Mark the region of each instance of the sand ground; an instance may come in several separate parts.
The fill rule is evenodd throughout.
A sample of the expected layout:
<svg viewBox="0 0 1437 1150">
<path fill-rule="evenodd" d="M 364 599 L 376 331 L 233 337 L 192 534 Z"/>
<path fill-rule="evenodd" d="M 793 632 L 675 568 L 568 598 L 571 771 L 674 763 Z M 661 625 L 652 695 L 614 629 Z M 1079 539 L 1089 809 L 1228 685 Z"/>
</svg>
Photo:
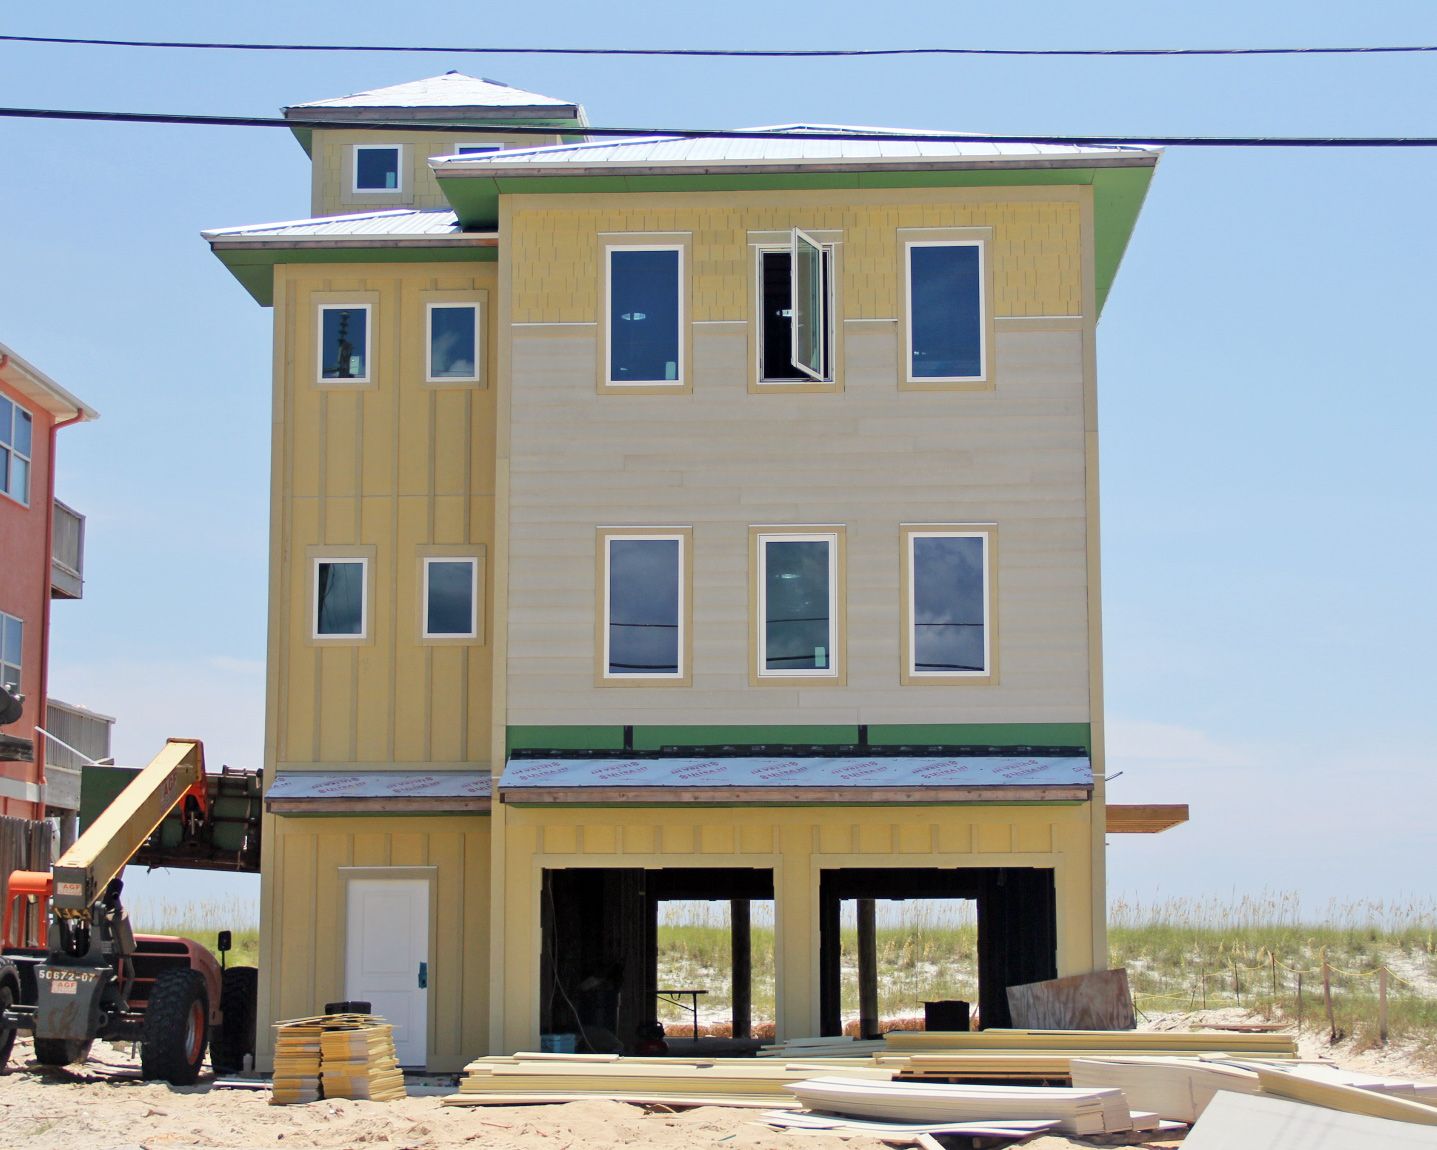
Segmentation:
<svg viewBox="0 0 1437 1150">
<path fill-rule="evenodd" d="M 804 1150 L 878 1150 L 884 1144 L 872 1138 L 786 1133 L 761 1125 L 754 1111 L 708 1106 L 675 1113 L 604 1100 L 531 1107 L 445 1107 L 434 1094 L 389 1103 L 331 1100 L 296 1106 L 269 1106 L 267 1091 L 215 1088 L 207 1076 L 193 1088 L 143 1082 L 130 1048 L 97 1042 L 86 1064 L 60 1070 L 33 1063 L 29 1041 L 21 1038 L 0 1085 L 0 1148 L 24 1147 L 28 1150 L 129 1150 L 172 1147 L 393 1148 L 397 1150 L 439 1150 L 481 1146 L 491 1150 L 605 1150 L 638 1146 L 677 1150 L 800 1147 Z M 1320 1034 L 1303 1035 L 1303 1056 L 1332 1058 L 1341 1066 L 1427 1080 L 1421 1051 L 1393 1049 L 1361 1053 L 1328 1047 Z M 1108 1144 L 1048 1136 L 1025 1143 L 1028 1150 L 1058 1150 Z M 1160 1025 L 1183 1026 L 1230 1019 L 1214 1015 L 1153 1020 Z M 1181 1141 L 1167 1138 L 1141 1143 L 1150 1147 L 1178 1147 Z"/>
</svg>

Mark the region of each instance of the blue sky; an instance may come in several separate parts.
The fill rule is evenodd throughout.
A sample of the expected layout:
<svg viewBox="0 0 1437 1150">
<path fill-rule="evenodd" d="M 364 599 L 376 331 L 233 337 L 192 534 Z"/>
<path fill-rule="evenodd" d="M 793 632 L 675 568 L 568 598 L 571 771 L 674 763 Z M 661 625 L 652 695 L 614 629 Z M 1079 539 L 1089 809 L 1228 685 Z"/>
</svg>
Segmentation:
<svg viewBox="0 0 1437 1150">
<path fill-rule="evenodd" d="M 1437 243 L 1429 216 L 1437 150 L 1171 150 L 1164 158 L 1099 329 L 1107 714 L 1113 801 L 1189 801 L 1193 823 L 1159 837 L 1119 836 L 1110 851 L 1110 891 L 1144 898 L 1294 890 L 1313 914 L 1334 899 L 1428 896 L 1437 799 L 1433 585 L 1437 407 L 1430 339 Z M 62 433 L 59 495 L 88 516 L 86 599 L 55 607 L 52 692 L 116 716 L 119 757 L 143 763 L 170 733 L 203 736 L 213 764 L 260 765 L 262 744 L 270 321 L 198 239 L 199 229 L 306 215 L 308 160 L 287 131 L 91 125 L 3 120 L 0 338 L 102 411 L 102 422 Z M 281 106 L 459 69 L 585 104 L 596 125 L 731 126 L 803 120 L 964 130 L 1160 134 L 1429 135 L 1437 57 L 1042 60 L 965 58 L 787 61 L 203 53 L 0 44 L 0 105 L 271 115 Z M 915 46 L 1101 47 L 1437 44 L 1437 10 L 1427 4 L 1242 3 L 974 6 L 922 3 L 876 8 L 855 3 L 725 4 L 723 28 L 686 6 L 551 4 L 542 10 L 433 2 L 298 5 L 182 8 L 142 1 L 119 8 L 89 3 L 11 12 L 6 33 L 138 38 L 673 47 Z M 188 876 L 131 883 L 144 897 L 174 899 L 215 884 Z"/>
</svg>

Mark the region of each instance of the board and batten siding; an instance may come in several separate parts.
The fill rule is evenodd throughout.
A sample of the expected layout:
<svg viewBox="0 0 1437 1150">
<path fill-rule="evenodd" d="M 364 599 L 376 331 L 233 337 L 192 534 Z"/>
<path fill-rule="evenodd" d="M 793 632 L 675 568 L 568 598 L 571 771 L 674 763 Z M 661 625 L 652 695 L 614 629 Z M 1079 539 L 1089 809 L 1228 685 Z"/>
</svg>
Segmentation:
<svg viewBox="0 0 1437 1150">
<path fill-rule="evenodd" d="M 494 391 L 490 386 L 425 384 L 425 293 L 485 293 L 485 380 L 493 379 L 493 266 L 281 267 L 276 272 L 276 374 L 271 598 L 269 767 L 313 764 L 452 765 L 489 762 L 493 660 L 487 630 L 494 525 Z M 449 553 L 480 557 L 480 640 L 428 642 L 421 639 L 422 557 Z M 364 640 L 313 641 L 313 558 L 320 553 L 368 556 L 368 635 Z M 317 299 L 333 303 L 347 294 L 371 301 L 371 384 L 316 384 Z"/>
<path fill-rule="evenodd" d="M 628 206 L 570 212 L 561 225 L 550 197 L 523 197 L 510 212 L 514 321 L 510 338 L 507 665 L 508 724 L 746 724 L 1088 722 L 1090 715 L 1088 483 L 1085 443 L 1091 325 L 1082 308 L 1081 191 L 1072 188 L 946 193 L 849 193 L 857 203 L 830 204 L 828 194 L 735 195 L 707 205 L 634 195 Z M 693 686 L 685 689 L 604 688 L 593 683 L 596 526 L 692 526 Z M 904 523 L 997 524 L 999 677 L 996 684 L 900 685 L 900 526 Z M 686 395 L 596 394 L 598 231 L 687 231 L 693 234 L 693 390 Z M 898 231 L 906 227 L 990 227 L 995 298 L 994 387 L 986 392 L 899 391 Z M 749 293 L 733 284 L 754 271 L 748 232 L 792 226 L 841 229 L 844 313 L 841 391 L 830 394 L 749 394 Z M 846 532 L 846 685 L 750 685 L 750 525 L 842 525 Z M 569 253 L 582 263 L 547 277 L 548 262 Z"/>
<path fill-rule="evenodd" d="M 264 834 L 271 861 L 263 873 L 268 911 L 263 941 L 258 1062 L 263 1069 L 273 1066 L 274 1035 L 267 1021 L 313 1015 L 326 1003 L 345 1000 L 346 868 L 363 868 L 363 878 L 382 878 L 389 867 L 408 878 L 419 874 L 434 883 L 434 902 L 443 912 L 429 918 L 428 1068 L 435 1072 L 454 1072 L 487 1046 L 489 1019 L 489 921 L 491 832 L 487 816 L 271 818 Z"/>
</svg>

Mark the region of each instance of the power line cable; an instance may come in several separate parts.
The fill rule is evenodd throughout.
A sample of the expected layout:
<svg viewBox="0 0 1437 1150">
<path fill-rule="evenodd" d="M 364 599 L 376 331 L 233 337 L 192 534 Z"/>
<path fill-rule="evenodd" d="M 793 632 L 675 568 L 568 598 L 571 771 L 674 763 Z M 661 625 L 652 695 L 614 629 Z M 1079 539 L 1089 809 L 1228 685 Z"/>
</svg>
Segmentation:
<svg viewBox="0 0 1437 1150">
<path fill-rule="evenodd" d="M 509 134 L 546 136 L 573 135 L 630 139 L 665 137 L 685 139 L 824 140 L 931 143 L 1018 143 L 1084 147 L 1251 147 L 1276 148 L 1437 148 L 1437 137 L 1373 136 L 1318 137 L 1302 136 L 1201 136 L 1014 134 L 920 132 L 893 132 L 816 128 L 793 131 L 747 129 L 563 127 L 489 123 L 386 122 L 164 113 L 145 113 L 60 109 L 0 107 L 0 117 L 111 123 L 336 130 L 444 132 L 471 131 L 488 128 Z"/>
<path fill-rule="evenodd" d="M 53 45 L 241 51 L 517 55 L 745 58 L 830 58 L 938 56 L 1065 57 L 1175 57 L 1369 55 L 1434 53 L 1437 45 L 1411 45 L 1237 48 L 1039 49 L 938 47 L 845 49 L 710 49 L 393 45 L 360 45 L 140 40 L 9 35 L 0 35 L 0 41 Z"/>
</svg>

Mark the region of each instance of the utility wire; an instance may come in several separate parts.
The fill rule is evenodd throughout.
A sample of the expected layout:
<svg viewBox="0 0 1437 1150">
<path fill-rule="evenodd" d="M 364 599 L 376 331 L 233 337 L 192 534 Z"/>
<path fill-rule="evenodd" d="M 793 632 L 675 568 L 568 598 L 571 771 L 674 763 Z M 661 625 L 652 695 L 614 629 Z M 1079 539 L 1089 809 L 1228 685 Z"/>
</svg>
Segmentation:
<svg viewBox="0 0 1437 1150">
<path fill-rule="evenodd" d="M 626 128 L 513 125 L 494 120 L 486 123 L 386 122 L 317 119 L 97 111 L 59 109 L 0 107 L 0 119 L 10 118 L 199 126 L 244 127 L 295 129 L 440 132 L 473 131 L 485 128 L 510 134 L 547 136 L 568 135 L 650 140 L 654 138 L 774 140 L 843 140 L 926 143 L 1020 143 L 1070 146 L 1324 148 L 1437 148 L 1437 137 L 1369 136 L 1342 137 L 1242 136 L 1085 135 L 894 132 L 815 128 L 798 131 L 738 129 L 664 128 Z"/>
<path fill-rule="evenodd" d="M 562 47 L 558 48 L 530 47 L 300 44 L 139 40 L 0 35 L 0 41 L 58 45 L 242 51 L 389 53 L 443 53 L 448 54 L 748 58 L 818 58 L 936 56 L 1079 57 L 1116 57 L 1334 55 L 1412 54 L 1437 52 L 1437 46 L 1414 45 L 1323 47 L 1069 49 L 1026 49 L 935 47 L 848 49 L 689 49 Z"/>
</svg>

